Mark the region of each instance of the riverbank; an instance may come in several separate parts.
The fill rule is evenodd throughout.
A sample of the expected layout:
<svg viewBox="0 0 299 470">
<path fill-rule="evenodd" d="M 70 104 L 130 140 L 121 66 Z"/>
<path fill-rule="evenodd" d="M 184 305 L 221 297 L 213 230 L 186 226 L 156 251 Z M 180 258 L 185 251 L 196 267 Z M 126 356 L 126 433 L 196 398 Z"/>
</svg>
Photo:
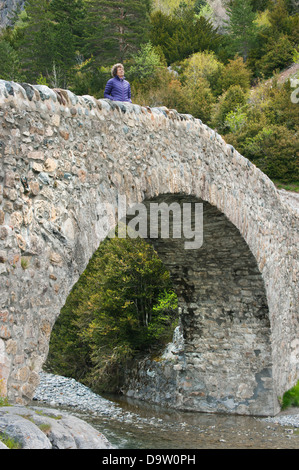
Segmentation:
<svg viewBox="0 0 299 470">
<path fill-rule="evenodd" d="M 79 410 L 91 412 L 94 416 L 101 415 L 119 417 L 124 413 L 121 407 L 111 401 L 107 400 L 93 392 L 87 387 L 73 379 L 51 374 L 44 372 L 40 372 L 40 383 L 34 395 L 34 399 L 52 406 L 63 406 L 72 407 Z M 299 429 L 299 408 L 291 408 L 280 413 L 274 417 L 258 418 L 264 421 L 271 423 L 279 424 L 283 426 L 292 426 Z"/>
<path fill-rule="evenodd" d="M 291 408 L 274 417 L 264 418 L 249 416 L 226 415 L 214 413 L 194 413 L 162 408 L 152 404 L 129 399 L 112 397 L 111 400 L 97 395 L 88 388 L 72 379 L 42 372 L 40 384 L 29 407 L 18 407 L 18 412 L 27 423 L 31 421 L 29 414 L 34 410 L 36 416 L 50 416 L 56 423 L 60 423 L 61 419 L 55 420 L 55 412 L 59 418 L 66 413 L 74 418 L 78 418 L 92 427 L 94 431 L 104 435 L 113 449 L 247 449 L 299 449 L 299 409 Z M 1 412 L 5 408 L 13 413 L 12 406 L 0 408 L 0 425 L 2 420 Z M 44 429 L 46 424 L 38 421 Z"/>
</svg>

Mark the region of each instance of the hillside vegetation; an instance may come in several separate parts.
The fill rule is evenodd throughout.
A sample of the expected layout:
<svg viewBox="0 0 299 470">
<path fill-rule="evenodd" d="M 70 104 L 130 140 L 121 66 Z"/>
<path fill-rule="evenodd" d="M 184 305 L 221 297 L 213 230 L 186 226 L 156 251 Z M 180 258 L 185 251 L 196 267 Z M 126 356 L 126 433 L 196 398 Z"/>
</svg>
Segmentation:
<svg viewBox="0 0 299 470">
<path fill-rule="evenodd" d="M 2 30 L 0 41 L 0 79 L 41 84 L 69 89 L 79 95 L 87 94 L 101 98 L 113 64 L 120 61 L 125 65 L 126 77 L 131 83 L 134 103 L 150 106 L 165 106 L 194 116 L 216 130 L 242 154 L 253 162 L 278 184 L 297 190 L 299 185 L 298 126 L 299 92 L 296 87 L 296 81 L 278 81 L 279 74 L 298 61 L 299 14 L 296 0 L 237 0 L 224 2 L 213 0 L 128 0 L 124 3 L 114 0 L 27 0 L 23 11 L 14 17 L 13 26 Z"/>
</svg>

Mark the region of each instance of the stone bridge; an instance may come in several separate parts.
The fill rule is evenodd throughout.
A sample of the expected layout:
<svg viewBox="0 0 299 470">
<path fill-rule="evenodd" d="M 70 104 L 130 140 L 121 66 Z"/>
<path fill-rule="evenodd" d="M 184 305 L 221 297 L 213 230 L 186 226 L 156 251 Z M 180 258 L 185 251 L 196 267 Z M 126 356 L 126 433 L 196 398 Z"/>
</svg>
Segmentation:
<svg viewBox="0 0 299 470">
<path fill-rule="evenodd" d="M 279 411 L 279 397 L 297 381 L 299 375 L 298 294 L 299 266 L 299 214 L 282 197 L 268 177 L 198 119 L 163 108 L 148 108 L 130 104 L 77 96 L 65 90 L 0 81 L 0 290 L 0 363 L 1 391 L 11 402 L 20 403 L 30 400 L 38 383 L 38 374 L 47 355 L 51 330 L 70 291 L 107 233 L 118 222 L 115 216 L 104 211 L 105 207 L 117 209 L 120 196 L 125 196 L 128 208 L 140 203 L 160 202 L 203 203 L 203 245 L 197 249 L 186 249 L 183 238 L 155 239 L 151 240 L 170 271 L 178 294 L 185 345 L 183 370 L 177 372 L 173 405 L 185 409 L 201 411 L 224 411 L 241 414 L 274 415 Z"/>
</svg>

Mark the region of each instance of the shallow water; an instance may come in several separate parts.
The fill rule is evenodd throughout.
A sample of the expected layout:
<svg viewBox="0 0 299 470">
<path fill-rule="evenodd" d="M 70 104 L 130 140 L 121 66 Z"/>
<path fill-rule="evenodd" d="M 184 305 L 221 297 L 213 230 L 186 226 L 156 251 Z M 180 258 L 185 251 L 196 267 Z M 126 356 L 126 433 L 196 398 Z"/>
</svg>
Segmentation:
<svg viewBox="0 0 299 470">
<path fill-rule="evenodd" d="M 119 405 L 122 411 L 116 416 L 94 416 L 90 413 L 71 408 L 63 408 L 88 422 L 105 435 L 115 448 L 120 449 L 299 449 L 299 429 L 291 426 L 283 426 L 265 421 L 261 418 L 245 416 L 183 412 L 171 410 L 129 399 L 111 399 L 114 403 Z M 44 406 L 41 402 L 37 404 Z M 38 402 L 34 402 L 35 407 Z"/>
</svg>

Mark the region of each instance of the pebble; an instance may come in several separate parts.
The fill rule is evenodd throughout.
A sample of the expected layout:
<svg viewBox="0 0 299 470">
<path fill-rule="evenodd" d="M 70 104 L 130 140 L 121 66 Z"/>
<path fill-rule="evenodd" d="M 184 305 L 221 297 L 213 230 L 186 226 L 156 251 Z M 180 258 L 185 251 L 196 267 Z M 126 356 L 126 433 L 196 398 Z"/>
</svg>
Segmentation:
<svg viewBox="0 0 299 470">
<path fill-rule="evenodd" d="M 276 424 L 278 424 L 284 426 L 292 426 L 298 428 L 299 428 L 299 408 L 297 408 L 297 413 L 293 414 L 270 417 L 265 418 L 264 421 L 269 422 Z"/>
<path fill-rule="evenodd" d="M 74 379 L 52 374 L 45 372 L 40 372 L 40 383 L 35 392 L 33 399 L 42 402 L 46 403 L 52 406 L 62 406 L 73 407 L 83 411 L 90 411 L 96 414 L 111 416 L 121 415 L 123 412 L 121 408 L 112 402 L 103 398 L 90 390 L 88 387 L 78 382 Z"/>
</svg>

